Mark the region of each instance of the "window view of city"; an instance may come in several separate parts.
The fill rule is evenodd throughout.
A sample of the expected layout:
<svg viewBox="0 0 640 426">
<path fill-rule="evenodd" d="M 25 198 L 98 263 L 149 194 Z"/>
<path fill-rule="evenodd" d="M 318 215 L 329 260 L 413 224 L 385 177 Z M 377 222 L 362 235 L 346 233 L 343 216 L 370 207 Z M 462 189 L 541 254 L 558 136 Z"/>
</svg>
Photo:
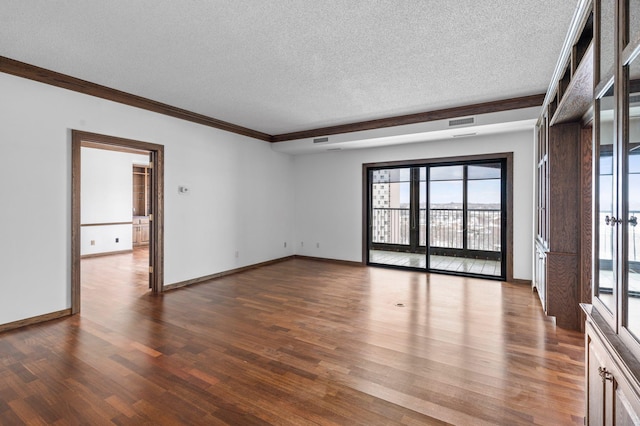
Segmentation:
<svg viewBox="0 0 640 426">
<path fill-rule="evenodd" d="M 394 252 L 421 253 L 423 258 L 418 267 L 426 266 L 425 256 L 427 252 L 441 256 L 475 259 L 492 259 L 496 261 L 501 260 L 503 223 L 502 210 L 502 166 L 500 162 L 496 163 L 413 167 L 374 170 L 370 177 L 370 243 L 375 249 Z M 500 276 L 499 262 L 497 267 L 492 266 Z"/>
<path fill-rule="evenodd" d="M 429 245 L 433 247 L 500 252 L 502 220 L 501 213 L 501 189 L 500 168 L 493 167 L 469 166 L 467 184 L 466 218 L 463 200 L 465 180 L 463 174 L 463 166 L 444 166 L 431 168 L 429 191 L 429 209 L 427 209 L 426 167 L 420 168 L 417 227 L 419 246 L 426 248 L 427 226 L 429 226 Z M 374 170 L 372 187 L 371 234 L 372 242 L 394 245 L 409 245 L 411 232 L 417 228 L 412 224 L 410 189 L 410 168 Z M 463 242 L 466 228 L 466 248 Z"/>
</svg>

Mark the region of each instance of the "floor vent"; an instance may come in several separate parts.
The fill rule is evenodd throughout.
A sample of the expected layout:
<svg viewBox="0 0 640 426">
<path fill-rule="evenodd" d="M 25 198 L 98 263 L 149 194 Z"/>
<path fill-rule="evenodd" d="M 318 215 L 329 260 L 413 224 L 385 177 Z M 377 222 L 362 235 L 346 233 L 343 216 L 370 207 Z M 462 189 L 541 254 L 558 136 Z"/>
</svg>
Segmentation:
<svg viewBox="0 0 640 426">
<path fill-rule="evenodd" d="M 321 137 L 323 138 L 319 138 L 313 139 L 313 143 L 325 143 L 329 141 L 329 138 L 327 137 Z"/>
<path fill-rule="evenodd" d="M 450 127 L 463 125 L 474 124 L 476 118 L 472 117 L 467 117 L 469 118 L 464 118 L 449 120 L 449 125 Z"/>
</svg>

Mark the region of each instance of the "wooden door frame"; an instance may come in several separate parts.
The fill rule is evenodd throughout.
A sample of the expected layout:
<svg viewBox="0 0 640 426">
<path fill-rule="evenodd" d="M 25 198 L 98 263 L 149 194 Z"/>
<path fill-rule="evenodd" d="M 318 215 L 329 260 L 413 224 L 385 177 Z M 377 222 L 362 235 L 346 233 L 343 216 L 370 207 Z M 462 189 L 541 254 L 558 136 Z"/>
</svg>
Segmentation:
<svg viewBox="0 0 640 426">
<path fill-rule="evenodd" d="M 71 130 L 72 152 L 72 168 L 71 191 L 72 195 L 71 218 L 71 314 L 78 314 L 81 309 L 81 206 L 81 146 L 92 146 L 103 149 L 122 151 L 146 151 L 150 153 L 153 164 L 154 177 L 152 181 L 152 210 L 153 218 L 150 222 L 150 251 L 149 260 L 153 271 L 150 275 L 151 288 L 153 293 L 162 293 L 164 284 L 164 146 L 156 144 L 111 136 L 75 130 Z"/>
</svg>

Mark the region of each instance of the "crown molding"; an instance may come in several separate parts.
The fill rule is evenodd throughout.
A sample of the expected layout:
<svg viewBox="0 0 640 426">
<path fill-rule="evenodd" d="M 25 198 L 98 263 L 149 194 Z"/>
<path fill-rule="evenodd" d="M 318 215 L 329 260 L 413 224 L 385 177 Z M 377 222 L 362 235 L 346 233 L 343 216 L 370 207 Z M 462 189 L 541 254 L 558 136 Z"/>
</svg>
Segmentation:
<svg viewBox="0 0 640 426">
<path fill-rule="evenodd" d="M 276 135 L 272 135 L 183 109 L 80 79 L 33 65 L 0 56 L 0 72 L 5 73 L 100 98 L 143 109 L 230 132 L 269 142 L 279 142 L 390 127 L 503 111 L 540 106 L 543 102 L 545 94 L 540 94 L 482 103 L 378 119 L 313 129 Z"/>
<path fill-rule="evenodd" d="M 265 141 L 271 141 L 271 135 L 179 108 L 159 102 L 90 82 L 43 68 L 0 56 L 0 72 L 9 74 L 85 94 L 147 110 L 215 128 Z"/>
<path fill-rule="evenodd" d="M 533 95 L 450 108 L 379 119 L 302 131 L 272 136 L 272 142 L 278 142 L 310 138 L 322 136 L 355 132 L 390 127 L 426 122 L 504 111 L 516 109 L 541 106 L 545 96 L 545 93 Z"/>
</svg>

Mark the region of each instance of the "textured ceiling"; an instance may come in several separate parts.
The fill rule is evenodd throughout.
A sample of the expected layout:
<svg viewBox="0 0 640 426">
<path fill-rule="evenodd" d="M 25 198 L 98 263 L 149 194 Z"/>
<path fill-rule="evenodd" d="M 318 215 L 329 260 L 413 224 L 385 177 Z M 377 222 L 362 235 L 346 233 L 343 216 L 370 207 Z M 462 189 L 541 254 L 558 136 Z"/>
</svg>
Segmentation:
<svg viewBox="0 0 640 426">
<path fill-rule="evenodd" d="M 546 90 L 578 0 L 393 0 L 188 0 L 1 0 L 0 5 L 0 55 L 267 133 L 277 134 L 542 93 Z"/>
</svg>

